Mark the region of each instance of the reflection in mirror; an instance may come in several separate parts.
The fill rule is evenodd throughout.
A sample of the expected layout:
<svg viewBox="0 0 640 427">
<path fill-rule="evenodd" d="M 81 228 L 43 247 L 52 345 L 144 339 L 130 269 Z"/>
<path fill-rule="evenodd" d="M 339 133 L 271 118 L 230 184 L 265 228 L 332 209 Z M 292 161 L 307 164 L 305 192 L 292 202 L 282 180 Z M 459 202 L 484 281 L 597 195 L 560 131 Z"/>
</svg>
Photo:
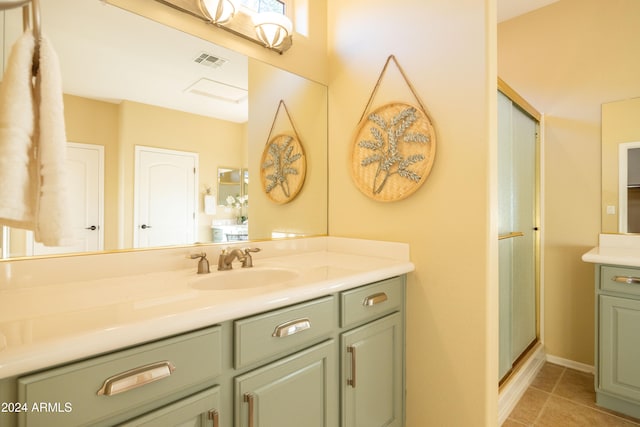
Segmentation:
<svg viewBox="0 0 640 427">
<path fill-rule="evenodd" d="M 262 73 L 289 78 L 290 74 L 200 39 L 96 0 L 57 0 L 41 4 L 45 35 L 50 39 L 60 58 L 64 96 L 66 129 L 70 152 L 74 150 L 87 157 L 76 161 L 76 155 L 68 155 L 69 165 L 78 211 L 92 212 L 92 217 L 78 216 L 78 243 L 75 247 L 53 248 L 38 247 L 26 231 L 4 228 L 1 241 L 4 258 L 46 254 L 124 249 L 137 247 L 220 241 L 215 236 L 216 221 L 229 219 L 228 214 L 215 198 L 212 207 L 209 196 L 218 189 L 218 168 L 230 165 L 243 171 L 249 170 L 249 129 L 262 114 L 271 115 L 270 111 L 253 110 L 249 115 L 249 73 Z M 195 192 L 191 217 L 195 219 L 191 233 L 175 240 L 144 238 L 160 231 L 159 219 L 140 205 L 141 191 L 135 180 L 144 181 L 144 164 L 153 172 L 155 163 L 164 164 L 165 159 L 141 159 L 135 154 L 141 149 L 195 158 L 191 183 Z M 5 51 L 22 32 L 20 11 L 8 11 L 5 17 Z M 322 226 L 314 222 L 309 228 L 299 223 L 298 234 L 326 234 L 326 190 L 318 194 L 324 206 Z M 269 216 L 260 221 L 260 238 L 270 234 Z M 95 177 L 81 177 L 76 170 L 98 171 Z M 251 237 L 246 224 L 242 224 L 245 228 L 236 233 L 241 239 Z M 317 166 L 326 189 L 325 166 Z M 244 186 L 237 195 L 248 196 L 248 187 Z M 307 83 L 318 87 L 326 95 L 326 87 L 312 82 Z M 237 217 L 248 217 L 246 205 Z M 317 148 L 326 152 L 326 140 Z M 326 108 L 320 121 L 326 125 Z M 183 208 L 186 203 L 168 202 Z M 85 153 L 96 148 L 98 153 Z M 292 94 L 275 94 L 284 97 Z M 169 8 L 169 13 L 179 13 Z"/>
<path fill-rule="evenodd" d="M 637 118 L 640 117 L 640 98 L 633 98 L 602 104 L 602 233 L 640 233 L 640 213 L 637 208 L 639 204 L 637 195 L 639 191 L 637 178 L 640 173 L 640 166 L 633 159 L 638 151 L 636 147 L 640 147 L 640 123 Z"/>
<path fill-rule="evenodd" d="M 636 233 L 640 232 L 640 142 L 619 143 L 619 182 L 618 186 L 619 192 L 619 233 Z"/>
<path fill-rule="evenodd" d="M 247 169 L 219 167 L 218 172 L 217 203 L 220 211 L 217 215 L 213 222 L 213 241 L 218 242 L 248 240 L 248 173 Z"/>
</svg>

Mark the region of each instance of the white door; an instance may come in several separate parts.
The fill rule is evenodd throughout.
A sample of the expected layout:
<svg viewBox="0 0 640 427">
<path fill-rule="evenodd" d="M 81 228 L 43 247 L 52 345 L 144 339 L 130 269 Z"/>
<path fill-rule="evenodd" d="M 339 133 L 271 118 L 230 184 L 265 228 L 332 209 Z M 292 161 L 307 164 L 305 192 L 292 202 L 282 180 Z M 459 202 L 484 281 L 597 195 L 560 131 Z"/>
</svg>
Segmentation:
<svg viewBox="0 0 640 427">
<path fill-rule="evenodd" d="M 71 205 L 72 222 L 74 241 L 72 246 L 48 247 L 33 241 L 33 233 L 28 233 L 28 238 L 32 244 L 26 247 L 32 247 L 33 255 L 43 255 L 93 251 L 103 250 L 104 232 L 103 228 L 104 202 L 104 147 L 90 144 L 67 143 L 67 171 L 69 194 L 69 201 Z"/>
<path fill-rule="evenodd" d="M 133 233 L 134 247 L 151 247 L 194 243 L 197 229 L 196 215 L 198 154 L 195 153 L 136 146 L 135 186 L 134 193 L 134 228 Z"/>
</svg>

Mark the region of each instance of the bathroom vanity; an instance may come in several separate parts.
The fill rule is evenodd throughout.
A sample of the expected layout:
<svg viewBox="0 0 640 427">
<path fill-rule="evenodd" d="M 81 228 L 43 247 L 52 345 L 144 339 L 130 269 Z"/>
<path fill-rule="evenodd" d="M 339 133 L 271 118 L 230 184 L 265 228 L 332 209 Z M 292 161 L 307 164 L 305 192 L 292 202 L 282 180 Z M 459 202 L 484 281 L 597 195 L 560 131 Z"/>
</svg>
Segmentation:
<svg viewBox="0 0 640 427">
<path fill-rule="evenodd" d="M 298 248 L 275 248 L 277 241 L 260 243 L 262 251 L 254 256 L 254 269 L 241 269 L 238 263 L 232 271 L 197 276 L 194 269 L 150 273 L 59 285 L 65 287 L 87 288 L 96 293 L 129 289 L 128 297 L 114 295 L 101 309 L 109 311 L 104 321 L 84 310 L 64 309 L 66 313 L 53 314 L 45 320 L 61 322 L 84 319 L 84 326 L 51 332 L 45 337 L 46 326 L 38 325 L 35 317 L 22 326 L 31 329 L 31 343 L 7 345 L 0 352 L 0 400 L 3 405 L 0 425 L 38 426 L 117 425 L 138 426 L 177 425 L 188 421 L 191 425 L 240 427 L 275 426 L 404 426 L 404 315 L 406 274 L 414 269 L 408 258 L 408 248 L 399 244 L 328 238 L 298 240 Z M 238 289 L 229 288 L 227 277 L 237 278 Z M 29 291 L 46 293 L 50 287 L 35 287 Z M 250 285 L 264 275 L 264 285 Z M 393 258 L 380 257 L 378 253 L 395 254 Z M 35 297 L 24 288 L 21 296 Z"/>
<path fill-rule="evenodd" d="M 637 338 L 640 327 L 640 246 L 635 242 L 636 236 L 612 235 L 600 235 L 600 246 L 585 254 L 583 260 L 595 264 L 596 322 L 595 335 L 595 380 L 596 402 L 600 406 L 635 417 L 640 419 L 640 343 Z"/>
</svg>

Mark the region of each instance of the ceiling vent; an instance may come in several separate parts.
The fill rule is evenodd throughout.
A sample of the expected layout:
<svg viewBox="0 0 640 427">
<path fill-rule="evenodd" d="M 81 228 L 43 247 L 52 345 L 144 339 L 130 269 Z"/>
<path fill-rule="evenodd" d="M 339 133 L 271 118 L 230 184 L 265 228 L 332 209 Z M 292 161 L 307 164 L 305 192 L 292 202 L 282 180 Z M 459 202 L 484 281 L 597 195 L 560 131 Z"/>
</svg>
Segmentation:
<svg viewBox="0 0 640 427">
<path fill-rule="evenodd" d="M 232 103 L 240 103 L 247 99 L 248 91 L 245 89 L 241 88 L 205 78 L 201 78 L 185 90 L 185 92 L 193 94 L 221 100 Z"/>
<path fill-rule="evenodd" d="M 202 51 L 193 61 L 197 63 L 211 68 L 218 68 L 227 62 L 227 60 L 207 53 Z"/>
</svg>

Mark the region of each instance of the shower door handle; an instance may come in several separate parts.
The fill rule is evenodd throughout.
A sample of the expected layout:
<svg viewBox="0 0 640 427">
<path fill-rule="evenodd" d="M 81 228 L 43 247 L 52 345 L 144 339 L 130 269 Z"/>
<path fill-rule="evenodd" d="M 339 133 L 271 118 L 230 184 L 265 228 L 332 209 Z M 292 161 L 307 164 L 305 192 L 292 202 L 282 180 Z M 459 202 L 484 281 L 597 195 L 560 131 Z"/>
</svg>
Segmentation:
<svg viewBox="0 0 640 427">
<path fill-rule="evenodd" d="M 503 234 L 498 236 L 498 240 L 502 240 L 512 238 L 519 237 L 523 237 L 524 235 L 524 233 L 523 232 L 515 231 L 516 232 L 512 232 L 505 234 Z"/>
</svg>

